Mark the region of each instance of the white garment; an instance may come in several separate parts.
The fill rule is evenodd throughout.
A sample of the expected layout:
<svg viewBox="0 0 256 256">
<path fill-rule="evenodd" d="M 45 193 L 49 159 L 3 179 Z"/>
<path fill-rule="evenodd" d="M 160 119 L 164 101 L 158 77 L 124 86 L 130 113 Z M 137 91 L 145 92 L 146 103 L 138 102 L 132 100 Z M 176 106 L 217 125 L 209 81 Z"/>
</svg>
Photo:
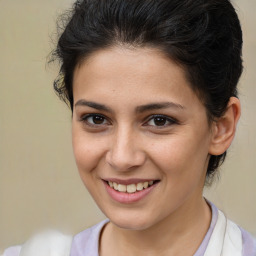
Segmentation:
<svg viewBox="0 0 256 256">
<path fill-rule="evenodd" d="M 223 213 L 219 210 L 218 213 L 218 218 L 214 229 L 210 239 L 206 250 L 204 256 L 242 256 L 243 243 L 242 240 L 242 235 L 241 231 L 237 225 L 231 221 L 227 219 Z"/>
<path fill-rule="evenodd" d="M 39 234 L 33 237 L 24 244 L 23 245 L 20 252 L 19 256 L 69 256 L 71 247 L 72 240 L 72 236 L 63 235 L 62 233 L 55 231 L 50 230 Z"/>
</svg>

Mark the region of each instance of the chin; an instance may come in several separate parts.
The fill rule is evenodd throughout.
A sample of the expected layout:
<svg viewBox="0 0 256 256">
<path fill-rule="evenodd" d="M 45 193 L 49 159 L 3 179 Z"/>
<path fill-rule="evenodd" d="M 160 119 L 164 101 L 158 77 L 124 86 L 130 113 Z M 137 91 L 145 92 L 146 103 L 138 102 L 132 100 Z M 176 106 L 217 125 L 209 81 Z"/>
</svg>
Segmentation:
<svg viewBox="0 0 256 256">
<path fill-rule="evenodd" d="M 145 216 L 145 214 L 136 215 L 131 214 L 117 215 L 117 213 L 114 217 L 112 213 L 110 217 L 109 215 L 108 217 L 113 224 L 118 227 L 122 229 L 133 230 L 141 230 L 139 231 L 145 230 L 152 226 L 153 224 L 152 217 L 149 219 L 150 216 Z"/>
<path fill-rule="evenodd" d="M 118 227 L 122 229 L 131 230 L 140 231 L 148 229 L 151 225 L 149 223 L 141 222 L 122 221 L 118 220 L 117 221 L 115 220 L 110 220 L 111 222 L 112 223 Z"/>
</svg>

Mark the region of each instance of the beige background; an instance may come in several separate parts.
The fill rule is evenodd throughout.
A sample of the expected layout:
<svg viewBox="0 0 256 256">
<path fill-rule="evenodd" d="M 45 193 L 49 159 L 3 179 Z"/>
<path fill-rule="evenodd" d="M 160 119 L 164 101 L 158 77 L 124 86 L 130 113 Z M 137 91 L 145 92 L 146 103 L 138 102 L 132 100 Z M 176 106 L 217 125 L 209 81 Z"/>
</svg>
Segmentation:
<svg viewBox="0 0 256 256">
<path fill-rule="evenodd" d="M 50 227 L 73 233 L 77 232 L 95 223 L 104 217 L 97 208 L 80 181 L 73 158 L 71 144 L 70 112 L 66 106 L 57 99 L 52 88 L 52 82 L 57 73 L 54 67 L 46 67 L 46 57 L 51 48 L 51 41 L 50 36 L 55 29 L 55 21 L 58 13 L 70 6 L 73 1 L 69 0 L 0 0 L 0 150 L 0 250 L 8 246 L 21 243 L 43 227 Z M 255 30 L 256 20 L 255 15 L 256 1 L 248 0 L 233 1 L 239 12 L 244 32 L 244 49 L 245 71 L 240 83 L 240 92 L 243 109 L 243 114 L 238 129 L 236 138 L 230 151 L 226 162 L 222 169 L 220 181 L 205 192 L 208 198 L 214 202 L 227 213 L 229 217 L 256 235 L 256 120 L 255 116 L 256 108 L 255 100 L 256 96 L 256 35 Z"/>
</svg>

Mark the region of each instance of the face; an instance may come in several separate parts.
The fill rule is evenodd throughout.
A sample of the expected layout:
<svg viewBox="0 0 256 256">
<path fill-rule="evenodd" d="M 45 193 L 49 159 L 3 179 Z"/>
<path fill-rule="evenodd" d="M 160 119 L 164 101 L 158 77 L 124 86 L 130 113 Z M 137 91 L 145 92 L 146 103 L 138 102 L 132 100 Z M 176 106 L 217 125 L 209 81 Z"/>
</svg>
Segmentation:
<svg viewBox="0 0 256 256">
<path fill-rule="evenodd" d="M 158 50 L 146 48 L 138 49 L 111 48 L 97 52 L 76 68 L 73 81 L 74 109 L 72 125 L 73 148 L 76 161 L 80 175 L 85 185 L 100 208 L 113 223 L 122 228 L 140 230 L 148 228 L 174 215 L 182 209 L 195 206 L 197 201 L 202 200 L 202 191 L 209 158 L 208 154 L 212 135 L 207 119 L 206 110 L 197 96 L 191 89 L 182 68 L 163 56 Z"/>
</svg>

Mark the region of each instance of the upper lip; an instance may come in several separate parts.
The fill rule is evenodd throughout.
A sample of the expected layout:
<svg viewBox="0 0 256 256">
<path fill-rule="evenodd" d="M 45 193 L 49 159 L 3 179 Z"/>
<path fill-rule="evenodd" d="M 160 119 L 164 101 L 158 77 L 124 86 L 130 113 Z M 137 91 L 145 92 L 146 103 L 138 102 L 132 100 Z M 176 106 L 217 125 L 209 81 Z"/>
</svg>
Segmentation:
<svg viewBox="0 0 256 256">
<path fill-rule="evenodd" d="M 108 181 L 114 182 L 120 184 L 126 185 L 135 184 L 151 181 L 155 181 L 158 179 L 143 179 L 135 178 L 127 179 L 123 180 L 125 179 L 109 178 L 103 179 L 105 181 L 110 182 Z"/>
</svg>

